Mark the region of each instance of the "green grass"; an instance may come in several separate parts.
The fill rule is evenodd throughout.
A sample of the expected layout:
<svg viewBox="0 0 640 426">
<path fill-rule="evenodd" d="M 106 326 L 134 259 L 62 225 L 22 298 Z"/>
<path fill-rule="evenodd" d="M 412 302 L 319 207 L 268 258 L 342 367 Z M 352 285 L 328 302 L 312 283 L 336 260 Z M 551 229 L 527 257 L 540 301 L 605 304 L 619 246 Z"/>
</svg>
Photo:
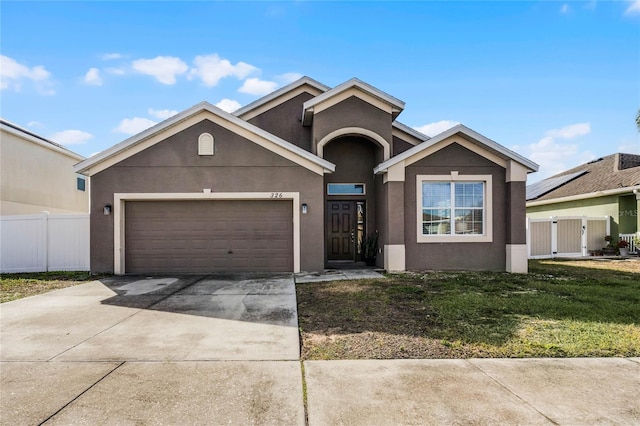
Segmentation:
<svg viewBox="0 0 640 426">
<path fill-rule="evenodd" d="M 58 289 L 80 284 L 97 278 L 88 272 L 43 272 L 41 273 L 24 273 L 0 274 L 0 303 L 3 303 L 29 296 L 35 295 Z"/>
<path fill-rule="evenodd" d="M 611 264 L 612 269 L 597 269 L 586 267 L 588 263 L 571 262 L 531 261 L 529 275 L 482 272 L 431 272 L 416 274 L 393 274 L 386 280 L 376 280 L 305 284 L 298 286 L 299 315 L 303 338 L 303 356 L 309 359 L 360 358 L 485 357 L 559 357 L 640 356 L 640 273 L 619 271 Z"/>
</svg>

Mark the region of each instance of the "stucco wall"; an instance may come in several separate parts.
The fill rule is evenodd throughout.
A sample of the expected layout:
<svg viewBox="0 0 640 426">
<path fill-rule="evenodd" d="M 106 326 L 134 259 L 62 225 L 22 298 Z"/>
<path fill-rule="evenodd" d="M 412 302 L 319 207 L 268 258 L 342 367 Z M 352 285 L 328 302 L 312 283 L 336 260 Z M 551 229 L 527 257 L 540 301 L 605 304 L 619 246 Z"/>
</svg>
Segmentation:
<svg viewBox="0 0 640 426">
<path fill-rule="evenodd" d="M 413 147 L 414 145 L 398 137 L 394 136 L 392 138 L 393 142 L 392 155 L 393 156 L 397 155 Z"/>
<path fill-rule="evenodd" d="M 333 131 L 349 127 L 359 127 L 372 131 L 382 137 L 391 147 L 392 139 L 392 120 L 391 115 L 368 103 L 355 96 L 352 96 L 343 101 L 336 104 L 329 108 L 314 115 L 313 124 L 313 144 L 317 144 L 323 138 Z"/>
<path fill-rule="evenodd" d="M 269 132 L 310 152 L 311 152 L 311 128 L 302 126 L 301 120 L 303 103 L 315 96 L 305 92 L 255 117 L 251 118 L 248 122 Z"/>
<path fill-rule="evenodd" d="M 73 167 L 79 160 L 4 131 L 2 131 L 0 139 L 0 215 L 16 215 L 40 213 L 45 210 L 55 214 L 62 213 L 87 213 L 89 209 L 89 179 L 87 179 L 85 192 L 77 190 L 75 173 Z"/>
<path fill-rule="evenodd" d="M 322 270 L 324 266 L 323 203 L 323 177 L 273 153 L 208 120 L 203 121 L 93 176 L 91 223 L 91 272 L 112 272 L 114 260 L 113 215 L 105 216 L 102 211 L 105 204 L 114 204 L 114 193 L 200 193 L 207 187 L 213 192 L 300 192 L 300 203 L 308 204 L 308 214 L 300 216 L 301 242 L 301 269 L 309 271 Z M 203 131 L 212 134 L 215 140 L 215 156 L 197 156 L 197 138 Z"/>
<path fill-rule="evenodd" d="M 506 257 L 507 229 L 506 225 L 509 212 L 507 205 L 507 186 L 505 182 L 505 169 L 494 163 L 457 144 L 453 144 L 405 168 L 405 204 L 404 208 L 405 228 L 406 269 L 411 270 L 436 269 L 461 270 L 505 270 Z M 448 175 L 453 171 L 458 171 L 460 175 L 491 175 L 493 190 L 492 198 L 493 218 L 493 242 L 422 243 L 417 243 L 417 216 L 416 179 L 417 175 Z"/>
</svg>

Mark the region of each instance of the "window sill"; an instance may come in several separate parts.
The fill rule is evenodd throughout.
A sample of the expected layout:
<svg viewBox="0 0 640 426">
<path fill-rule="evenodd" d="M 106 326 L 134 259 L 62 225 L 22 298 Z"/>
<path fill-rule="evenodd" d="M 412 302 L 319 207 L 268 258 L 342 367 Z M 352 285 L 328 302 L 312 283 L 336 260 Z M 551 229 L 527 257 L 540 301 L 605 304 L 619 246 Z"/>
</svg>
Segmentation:
<svg viewBox="0 0 640 426">
<path fill-rule="evenodd" d="M 488 235 L 448 235 L 426 236 L 419 235 L 417 239 L 417 243 L 480 243 L 493 242 L 492 236 Z"/>
</svg>

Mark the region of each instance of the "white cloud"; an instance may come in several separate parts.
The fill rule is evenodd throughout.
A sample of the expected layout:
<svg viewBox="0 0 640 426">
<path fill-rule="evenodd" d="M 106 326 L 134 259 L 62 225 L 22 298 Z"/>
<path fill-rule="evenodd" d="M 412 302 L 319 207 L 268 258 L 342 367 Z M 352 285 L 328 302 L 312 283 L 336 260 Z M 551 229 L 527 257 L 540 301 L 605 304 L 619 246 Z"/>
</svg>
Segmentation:
<svg viewBox="0 0 640 426">
<path fill-rule="evenodd" d="M 55 133 L 48 138 L 53 141 L 62 145 L 73 145 L 84 144 L 95 136 L 87 132 L 79 130 L 72 129 L 70 130 L 66 130 Z"/>
<path fill-rule="evenodd" d="M 545 136 L 537 142 L 525 146 L 521 152 L 526 157 L 540 165 L 539 171 L 530 177 L 529 184 L 546 178 L 567 170 L 578 165 L 592 160 L 597 157 L 589 151 L 581 151 L 581 147 L 579 142 L 567 142 L 567 140 L 577 138 L 589 134 L 591 130 L 590 123 L 578 123 L 557 129 L 553 129 L 545 132 Z"/>
<path fill-rule="evenodd" d="M 414 127 L 414 129 L 422 133 L 432 137 L 461 123 L 456 121 L 446 120 L 442 120 L 437 122 L 436 122 L 417 127 Z"/>
<path fill-rule="evenodd" d="M 135 117 L 130 119 L 128 118 L 123 119 L 115 129 L 112 130 L 115 132 L 124 133 L 129 135 L 133 135 L 141 132 L 151 127 L 158 123 L 147 118 Z"/>
<path fill-rule="evenodd" d="M 111 67 L 110 68 L 106 68 L 105 71 L 106 72 L 113 75 L 123 75 L 127 72 L 123 69 L 121 68 L 117 68 Z"/>
<path fill-rule="evenodd" d="M 627 141 L 622 141 L 622 142 L 618 147 L 617 152 L 633 154 L 637 154 L 640 155 L 640 142 L 631 140 L 625 140 Z"/>
<path fill-rule="evenodd" d="M 275 82 L 271 81 L 261 80 L 257 78 L 250 78 L 245 80 L 244 84 L 240 87 L 239 92 L 254 95 L 265 95 L 270 93 L 275 90 L 279 85 Z"/>
<path fill-rule="evenodd" d="M 103 55 L 102 56 L 102 60 L 106 60 L 105 61 L 109 60 L 113 60 L 122 58 L 122 55 L 119 53 L 107 53 Z"/>
<path fill-rule="evenodd" d="M 132 66 L 133 69 L 140 73 L 153 76 L 160 82 L 167 85 L 172 85 L 176 83 L 176 76 L 183 74 L 188 70 L 188 66 L 181 59 L 176 57 L 159 56 L 152 59 L 140 59 L 133 61 Z"/>
<path fill-rule="evenodd" d="M 38 122 L 39 121 L 31 120 L 33 121 L 29 121 L 27 124 L 28 127 L 38 127 L 42 126 L 42 123 Z"/>
<path fill-rule="evenodd" d="M 52 74 L 41 65 L 30 67 L 19 63 L 15 60 L 5 55 L 0 55 L 0 90 L 12 89 L 18 92 L 21 88 L 24 80 L 30 80 L 35 83 L 36 90 L 45 95 L 51 95 L 55 93 L 49 86 L 51 75 Z"/>
<path fill-rule="evenodd" d="M 557 129 L 549 130 L 546 135 L 553 138 L 570 139 L 588 134 L 591 130 L 590 123 L 579 123 L 570 125 Z"/>
<path fill-rule="evenodd" d="M 175 110 L 170 110 L 166 109 L 162 110 L 156 110 L 152 108 L 148 108 L 148 114 L 159 119 L 165 120 L 177 114 L 179 112 Z"/>
<path fill-rule="evenodd" d="M 240 103 L 234 100 L 228 99 L 222 99 L 222 100 L 215 104 L 215 106 L 225 111 L 230 113 L 234 111 L 235 111 L 241 107 Z"/>
<path fill-rule="evenodd" d="M 640 0 L 631 0 L 630 4 L 626 10 L 625 11 L 625 15 L 633 15 L 640 14 Z"/>
<path fill-rule="evenodd" d="M 570 9 L 569 5 L 565 3 L 561 6 L 560 13 L 564 14 L 568 13 Z"/>
<path fill-rule="evenodd" d="M 290 72 L 292 73 L 287 73 L 276 76 L 276 79 L 284 84 L 288 84 L 298 80 L 303 77 L 303 75 L 298 73 Z"/>
<path fill-rule="evenodd" d="M 227 77 L 235 77 L 242 80 L 252 73 L 259 71 L 259 69 L 253 66 L 243 62 L 239 62 L 234 66 L 226 59 L 222 59 L 216 54 L 203 56 L 197 56 L 194 60 L 195 67 L 190 70 L 189 78 L 199 77 L 207 87 L 211 87 L 216 86 L 221 79 Z"/>
<path fill-rule="evenodd" d="M 103 81 L 100 75 L 100 70 L 96 68 L 90 68 L 86 74 L 85 73 L 84 82 L 85 84 L 101 86 L 103 83 Z"/>
</svg>

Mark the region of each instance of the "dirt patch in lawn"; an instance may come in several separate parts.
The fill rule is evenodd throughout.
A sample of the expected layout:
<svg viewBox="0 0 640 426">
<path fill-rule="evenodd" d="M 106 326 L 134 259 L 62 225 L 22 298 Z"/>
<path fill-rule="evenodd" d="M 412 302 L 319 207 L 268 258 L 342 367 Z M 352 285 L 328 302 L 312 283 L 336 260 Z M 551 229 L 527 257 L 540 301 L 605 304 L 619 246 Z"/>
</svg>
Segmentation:
<svg viewBox="0 0 640 426">
<path fill-rule="evenodd" d="M 610 262 L 592 261 L 531 261 L 529 275 L 483 272 L 432 272 L 393 274 L 384 279 L 324 282 L 297 285 L 298 309 L 303 359 L 391 359 L 416 358 L 640 356 L 640 271 L 635 272 L 636 264 L 626 261 Z"/>
</svg>

